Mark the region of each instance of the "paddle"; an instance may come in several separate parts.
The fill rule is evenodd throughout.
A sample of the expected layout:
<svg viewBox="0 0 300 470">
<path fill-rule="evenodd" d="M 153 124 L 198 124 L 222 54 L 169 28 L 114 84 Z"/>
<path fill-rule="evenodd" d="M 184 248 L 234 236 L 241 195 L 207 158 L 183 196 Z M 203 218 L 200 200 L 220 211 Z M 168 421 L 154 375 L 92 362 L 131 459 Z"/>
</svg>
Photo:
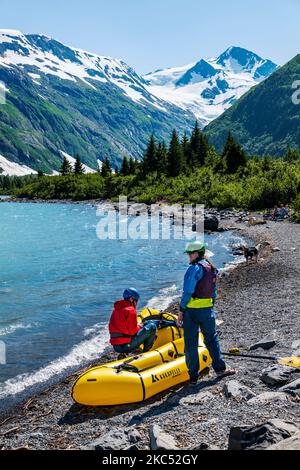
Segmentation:
<svg viewBox="0 0 300 470">
<path fill-rule="evenodd" d="M 295 356 L 280 358 L 274 356 L 270 356 L 258 355 L 241 353 L 239 349 L 237 348 L 233 348 L 229 352 L 221 353 L 225 356 L 232 357 L 238 357 L 254 359 L 267 360 L 291 367 L 300 367 L 300 358 L 299 356 Z"/>
</svg>

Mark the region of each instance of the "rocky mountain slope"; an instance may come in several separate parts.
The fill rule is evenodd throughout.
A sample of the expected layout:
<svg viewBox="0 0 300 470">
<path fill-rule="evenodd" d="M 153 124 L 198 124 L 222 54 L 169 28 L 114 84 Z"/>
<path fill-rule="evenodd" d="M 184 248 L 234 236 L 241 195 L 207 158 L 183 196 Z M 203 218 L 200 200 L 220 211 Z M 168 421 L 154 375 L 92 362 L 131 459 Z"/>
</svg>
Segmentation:
<svg viewBox="0 0 300 470">
<path fill-rule="evenodd" d="M 174 127 L 182 131 L 192 127 L 195 117 L 190 111 L 184 112 L 175 105 L 164 101 L 149 92 L 142 77 L 138 76 L 134 70 L 122 61 L 89 53 L 66 46 L 55 40 L 41 35 L 25 35 L 17 31 L 0 30 L 0 80 L 6 91 L 6 104 L 0 104 L 0 153 L 4 158 L 19 164 L 49 172 L 60 169 L 62 151 L 72 156 L 79 154 L 84 162 L 93 168 L 97 168 L 97 160 L 103 160 L 107 155 L 114 165 L 119 164 L 124 155 L 130 155 L 140 159 L 150 134 L 154 131 L 158 138 L 167 138 Z"/>
</svg>

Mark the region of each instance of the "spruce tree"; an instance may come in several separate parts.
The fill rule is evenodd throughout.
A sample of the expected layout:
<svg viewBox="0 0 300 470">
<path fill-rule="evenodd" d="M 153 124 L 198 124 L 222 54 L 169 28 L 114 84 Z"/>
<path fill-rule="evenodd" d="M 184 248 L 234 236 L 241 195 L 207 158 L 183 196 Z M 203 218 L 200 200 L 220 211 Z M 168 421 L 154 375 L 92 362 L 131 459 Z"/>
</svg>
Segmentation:
<svg viewBox="0 0 300 470">
<path fill-rule="evenodd" d="M 186 132 L 185 132 L 182 139 L 181 143 L 183 156 L 183 163 L 187 165 L 189 161 L 190 151 L 190 141 L 188 136 Z"/>
<path fill-rule="evenodd" d="M 246 166 L 247 162 L 247 157 L 245 152 L 241 146 L 234 138 L 230 131 L 228 134 L 227 140 L 223 149 L 222 158 L 224 162 L 225 167 L 225 171 L 229 174 L 233 174 L 237 172 L 240 168 Z"/>
<path fill-rule="evenodd" d="M 124 176 L 128 176 L 130 173 L 129 165 L 129 161 L 126 155 L 123 159 L 122 165 L 121 168 L 121 175 Z"/>
<path fill-rule="evenodd" d="M 197 165 L 198 163 L 198 156 L 200 151 L 201 139 L 201 132 L 199 126 L 198 121 L 196 121 L 195 126 L 192 133 L 190 144 L 190 148 L 188 157 L 187 161 L 188 165 L 191 169 Z"/>
<path fill-rule="evenodd" d="M 72 170 L 72 166 L 69 161 L 66 157 L 64 157 L 60 172 L 62 176 L 66 176 L 71 174 L 73 169 Z"/>
<path fill-rule="evenodd" d="M 134 175 L 136 172 L 137 168 L 137 164 L 136 160 L 132 157 L 130 157 L 129 164 L 129 173 L 130 175 Z"/>
<path fill-rule="evenodd" d="M 181 145 L 176 130 L 174 130 L 172 136 L 172 137 L 169 148 L 168 157 L 168 175 L 172 177 L 176 177 L 177 176 L 182 172 L 183 168 L 183 153 Z"/>
<path fill-rule="evenodd" d="M 298 149 L 289 147 L 284 157 L 284 161 L 291 163 L 300 160 L 300 154 Z"/>
<path fill-rule="evenodd" d="M 83 165 L 82 165 L 80 157 L 77 155 L 75 164 L 74 169 L 75 176 L 76 175 L 83 175 L 85 172 Z"/>
<path fill-rule="evenodd" d="M 207 136 L 202 132 L 200 134 L 199 150 L 198 148 L 197 160 L 200 165 L 200 166 L 204 166 L 207 163 L 211 149 L 210 145 L 209 144 Z"/>
<path fill-rule="evenodd" d="M 164 141 L 160 142 L 157 148 L 156 157 L 158 168 L 159 173 L 166 174 L 168 174 L 168 150 Z"/>
<path fill-rule="evenodd" d="M 110 162 L 107 156 L 103 161 L 101 171 L 101 176 L 105 177 L 104 178 L 112 174 L 112 170 Z"/>
<path fill-rule="evenodd" d="M 153 134 L 152 134 L 149 141 L 144 157 L 143 162 L 143 172 L 145 176 L 148 174 L 158 170 L 157 153 L 157 146 L 155 138 Z"/>
</svg>

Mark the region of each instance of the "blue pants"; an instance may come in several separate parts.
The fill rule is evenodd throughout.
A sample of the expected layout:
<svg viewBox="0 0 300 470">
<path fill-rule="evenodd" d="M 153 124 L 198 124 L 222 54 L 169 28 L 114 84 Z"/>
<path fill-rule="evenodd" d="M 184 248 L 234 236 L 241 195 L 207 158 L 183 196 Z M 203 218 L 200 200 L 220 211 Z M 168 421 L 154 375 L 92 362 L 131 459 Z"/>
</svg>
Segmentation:
<svg viewBox="0 0 300 470">
<path fill-rule="evenodd" d="M 212 364 L 215 372 L 222 372 L 226 370 L 226 365 L 222 357 L 219 341 L 219 338 L 216 329 L 216 322 L 214 308 L 190 309 L 188 308 L 184 315 L 184 330 L 185 346 L 186 362 L 189 370 L 190 378 L 193 380 L 198 378 L 200 366 L 198 352 L 199 328 L 204 336 L 205 344 L 211 356 L 213 362 Z"/>
<path fill-rule="evenodd" d="M 114 346 L 114 350 L 118 353 L 121 354 L 125 353 L 129 353 L 137 349 L 143 345 L 144 347 L 144 352 L 147 352 L 151 350 L 155 341 L 157 329 L 156 322 L 149 321 L 145 325 L 132 339 L 131 343 L 126 344 L 122 345 L 118 345 Z"/>
</svg>

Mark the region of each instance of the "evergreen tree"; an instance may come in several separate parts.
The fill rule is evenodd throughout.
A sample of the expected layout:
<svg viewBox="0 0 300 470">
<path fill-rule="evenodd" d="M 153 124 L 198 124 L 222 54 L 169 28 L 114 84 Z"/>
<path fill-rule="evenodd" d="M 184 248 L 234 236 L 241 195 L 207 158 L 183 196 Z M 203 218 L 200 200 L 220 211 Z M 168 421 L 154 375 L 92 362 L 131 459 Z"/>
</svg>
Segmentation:
<svg viewBox="0 0 300 470">
<path fill-rule="evenodd" d="M 198 121 L 196 121 L 195 126 L 192 133 L 190 144 L 190 148 L 188 157 L 187 162 L 188 166 L 192 169 L 194 167 L 198 164 L 201 142 L 201 132 L 199 126 Z"/>
<path fill-rule="evenodd" d="M 130 157 L 129 162 L 129 173 L 130 175 L 134 175 L 136 172 L 137 168 L 137 164 L 136 160 L 132 157 Z"/>
<path fill-rule="evenodd" d="M 82 165 L 80 157 L 77 155 L 75 164 L 74 169 L 75 176 L 76 175 L 83 175 L 85 172 L 83 165 Z"/>
<path fill-rule="evenodd" d="M 121 172 L 120 172 L 122 176 L 128 176 L 130 174 L 129 161 L 126 155 L 123 159 L 122 165 L 121 168 Z"/>
<path fill-rule="evenodd" d="M 60 172 L 62 176 L 66 176 L 71 174 L 73 169 L 72 170 L 72 166 L 66 157 L 64 157 Z"/>
<path fill-rule="evenodd" d="M 38 170 L 38 178 L 41 178 L 45 176 L 43 171 L 42 170 Z"/>
<path fill-rule="evenodd" d="M 271 168 L 272 164 L 272 160 L 270 156 L 267 155 L 263 158 L 262 163 L 262 170 L 265 172 L 269 171 Z"/>
<path fill-rule="evenodd" d="M 176 177 L 177 176 L 182 172 L 183 168 L 183 153 L 181 145 L 176 130 L 174 130 L 172 136 L 172 137 L 169 148 L 168 157 L 168 175 L 172 177 Z"/>
<path fill-rule="evenodd" d="M 158 170 L 157 151 L 157 146 L 155 138 L 153 134 L 152 134 L 147 147 L 143 161 L 143 172 L 145 176 L 148 174 Z"/>
<path fill-rule="evenodd" d="M 158 171 L 163 174 L 167 174 L 168 172 L 168 150 L 164 141 L 163 141 L 161 142 L 160 142 L 157 148 L 156 157 L 158 167 Z"/>
<path fill-rule="evenodd" d="M 197 166 L 204 166 L 209 159 L 211 151 L 212 153 L 212 148 L 209 143 L 207 137 L 201 130 L 199 126 L 198 121 L 196 121 L 195 126 L 193 130 L 191 139 L 189 152 L 189 156 L 187 160 L 188 165 L 192 167 Z"/>
<path fill-rule="evenodd" d="M 103 161 L 101 171 L 101 176 L 105 177 L 104 178 L 112 174 L 112 170 L 111 166 L 110 161 L 107 156 Z"/>
<path fill-rule="evenodd" d="M 247 158 L 246 154 L 240 144 L 236 141 L 230 131 L 228 134 L 227 140 L 223 149 L 222 158 L 224 162 L 225 167 L 225 171 L 229 174 L 233 174 L 237 172 L 239 168 L 243 167 L 247 165 Z"/>
<path fill-rule="evenodd" d="M 284 161 L 288 162 L 289 163 L 296 162 L 294 161 L 300 160 L 300 154 L 298 149 L 289 147 L 287 152 L 286 153 L 284 157 Z"/>
<path fill-rule="evenodd" d="M 184 164 L 188 164 L 190 153 L 190 141 L 188 136 L 186 132 L 185 132 L 182 139 L 181 143 L 183 156 L 183 160 Z"/>
<path fill-rule="evenodd" d="M 211 148 L 206 135 L 202 132 L 200 132 L 200 139 L 198 152 L 197 156 L 197 160 L 200 165 L 203 166 L 208 162 L 209 156 L 212 149 Z"/>
</svg>

